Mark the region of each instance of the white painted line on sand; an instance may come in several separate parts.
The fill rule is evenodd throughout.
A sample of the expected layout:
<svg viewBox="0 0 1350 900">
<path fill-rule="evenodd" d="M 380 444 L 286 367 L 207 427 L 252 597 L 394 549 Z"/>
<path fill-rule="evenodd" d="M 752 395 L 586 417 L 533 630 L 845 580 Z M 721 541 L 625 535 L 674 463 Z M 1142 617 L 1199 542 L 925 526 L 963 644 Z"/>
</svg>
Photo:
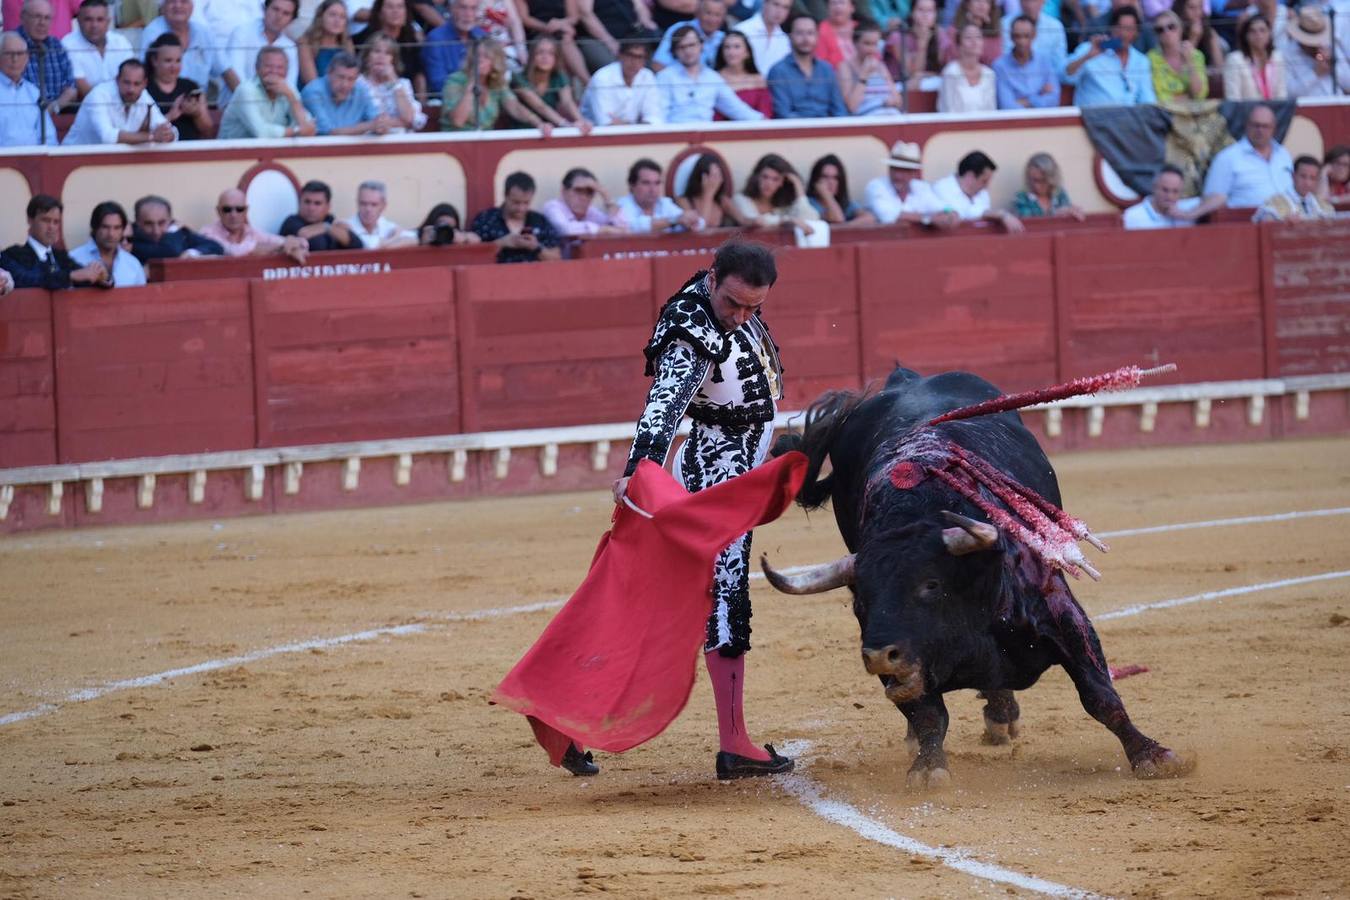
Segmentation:
<svg viewBox="0 0 1350 900">
<path fill-rule="evenodd" d="M 1292 578 L 1201 593 L 1173 599 L 1135 605 L 1091 616 L 1093 623 L 1132 616 L 1152 610 L 1169 609 L 1182 606 L 1259 592 L 1312 583 L 1346 578 L 1350 578 L 1350 570 L 1342 570 Z"/>
<path fill-rule="evenodd" d="M 959 848 L 930 846 L 894 830 L 882 822 L 868 816 L 848 803 L 827 797 L 819 784 L 800 772 L 773 778 L 774 782 L 820 817 L 833 824 L 847 828 L 867 840 L 900 850 L 911 855 L 937 861 L 949 868 L 977 878 L 1049 896 L 1071 898 L 1095 898 L 1101 895 L 1019 872 L 973 858 L 971 851 Z M 810 741 L 791 741 L 784 745 L 784 751 L 797 759 L 799 767 L 806 767 L 802 755 L 812 747 Z"/>
</svg>

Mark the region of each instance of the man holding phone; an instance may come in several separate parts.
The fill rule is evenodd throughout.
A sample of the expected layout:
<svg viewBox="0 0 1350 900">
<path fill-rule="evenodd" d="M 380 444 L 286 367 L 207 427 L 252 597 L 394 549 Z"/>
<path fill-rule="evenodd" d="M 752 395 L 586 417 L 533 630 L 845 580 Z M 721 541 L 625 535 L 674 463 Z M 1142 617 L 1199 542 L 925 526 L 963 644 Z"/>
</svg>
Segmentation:
<svg viewBox="0 0 1350 900">
<path fill-rule="evenodd" d="M 1156 103 L 1150 64 L 1147 57 L 1131 46 L 1140 34 L 1141 14 L 1132 6 L 1120 6 L 1110 13 L 1110 40 L 1103 35 L 1094 35 L 1090 41 L 1079 45 L 1065 66 L 1065 81 L 1075 86 L 1074 103 L 1080 108 L 1092 106 L 1122 106 Z"/>
<path fill-rule="evenodd" d="M 496 263 L 513 263 L 560 259 L 559 236 L 547 218 L 530 208 L 536 189 L 534 179 L 526 172 L 514 172 L 507 176 L 504 186 L 504 201 L 502 205 L 484 210 L 474 218 L 469 230 L 477 234 L 482 241 L 496 244 L 499 248 Z"/>
</svg>

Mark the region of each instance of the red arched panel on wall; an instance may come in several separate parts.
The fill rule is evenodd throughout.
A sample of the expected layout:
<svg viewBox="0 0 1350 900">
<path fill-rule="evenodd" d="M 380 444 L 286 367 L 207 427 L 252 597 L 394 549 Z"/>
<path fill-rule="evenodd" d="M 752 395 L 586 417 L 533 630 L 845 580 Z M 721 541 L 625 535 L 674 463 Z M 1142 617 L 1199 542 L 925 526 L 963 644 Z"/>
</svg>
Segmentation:
<svg viewBox="0 0 1350 900">
<path fill-rule="evenodd" d="M 522 429 L 636 420 L 646 391 L 641 350 L 650 335 L 652 286 L 650 261 L 642 260 L 579 260 L 543 264 L 466 267 L 456 270 L 465 431 Z"/>
<path fill-rule="evenodd" d="M 57 450 L 53 345 L 51 318 L 51 296 L 46 290 L 19 290 L 0 300 L 0 469 L 52 464 L 57 462 Z"/>
<path fill-rule="evenodd" d="M 250 448 L 254 441 L 252 357 L 247 281 L 201 281 L 186 285 L 160 285 L 104 291 L 86 290 L 61 291 L 53 296 L 60 458 L 62 463 Z"/>
<path fill-rule="evenodd" d="M 995 235 L 946 239 L 912 239 L 858 247 L 863 371 L 866 379 L 886 376 L 898 363 L 926 374 L 956 369 L 974 372 L 1006 390 L 1020 390 L 1053 383 L 1056 373 L 1054 278 L 1051 253 L 1052 235 Z"/>
<path fill-rule="evenodd" d="M 259 446 L 270 446 L 393 438 L 458 432 L 460 428 L 458 371 L 453 274 L 450 268 L 430 268 L 332 279 L 252 280 Z"/>
</svg>

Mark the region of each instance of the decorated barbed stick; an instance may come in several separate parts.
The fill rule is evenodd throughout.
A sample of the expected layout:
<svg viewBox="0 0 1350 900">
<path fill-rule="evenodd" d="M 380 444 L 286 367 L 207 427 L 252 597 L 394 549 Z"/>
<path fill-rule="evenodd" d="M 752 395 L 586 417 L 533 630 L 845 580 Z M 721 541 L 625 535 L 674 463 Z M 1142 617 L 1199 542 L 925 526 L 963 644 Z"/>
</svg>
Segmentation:
<svg viewBox="0 0 1350 900">
<path fill-rule="evenodd" d="M 982 402 L 950 411 L 929 421 L 929 426 L 988 414 L 1019 409 L 1037 404 L 1106 391 L 1122 390 L 1138 386 L 1143 378 L 1176 370 L 1176 364 L 1166 364 L 1161 366 L 1145 369 L 1133 365 L 1120 368 L 1111 372 L 1078 378 L 1052 387 L 1004 395 Z"/>
</svg>

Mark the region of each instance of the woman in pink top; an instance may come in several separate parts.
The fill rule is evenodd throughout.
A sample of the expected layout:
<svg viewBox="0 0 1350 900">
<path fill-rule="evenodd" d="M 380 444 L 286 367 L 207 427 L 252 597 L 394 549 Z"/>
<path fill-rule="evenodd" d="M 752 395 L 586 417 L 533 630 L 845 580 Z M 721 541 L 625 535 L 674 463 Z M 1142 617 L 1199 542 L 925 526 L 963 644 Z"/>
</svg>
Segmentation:
<svg viewBox="0 0 1350 900">
<path fill-rule="evenodd" d="M 773 101 L 764 77 L 757 69 L 747 38 L 739 32 L 733 31 L 727 33 L 715 56 L 714 70 L 720 74 L 740 99 L 769 118 L 773 118 Z M 714 120 L 725 120 L 719 111 Z"/>
<path fill-rule="evenodd" d="M 819 23 L 819 33 L 815 57 L 829 63 L 837 73 L 843 63 L 852 61 L 855 55 L 855 49 L 853 45 L 853 32 L 855 24 L 855 9 L 853 0 L 828 0 L 827 17 Z"/>
</svg>

